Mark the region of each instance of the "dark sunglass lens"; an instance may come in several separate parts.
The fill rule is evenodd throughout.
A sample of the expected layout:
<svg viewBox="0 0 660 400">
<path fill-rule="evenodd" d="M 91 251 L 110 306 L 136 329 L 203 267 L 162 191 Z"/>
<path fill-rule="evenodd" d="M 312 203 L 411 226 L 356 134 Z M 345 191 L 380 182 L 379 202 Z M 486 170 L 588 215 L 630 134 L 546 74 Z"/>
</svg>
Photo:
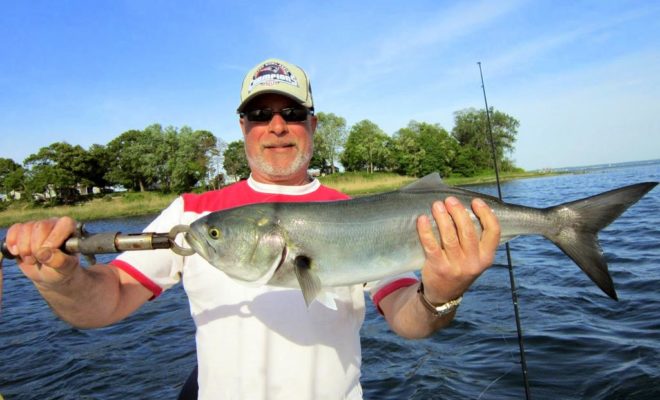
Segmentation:
<svg viewBox="0 0 660 400">
<path fill-rule="evenodd" d="M 308 114 L 308 110 L 303 108 L 286 108 L 279 111 L 285 121 L 290 122 L 300 122 L 306 120 Z"/>
<path fill-rule="evenodd" d="M 300 122 L 305 121 L 310 112 L 305 108 L 284 108 L 278 112 L 286 122 Z M 276 112 L 268 108 L 262 109 L 255 109 L 245 112 L 245 115 L 249 121 L 256 122 L 266 122 L 270 121 Z"/>
<path fill-rule="evenodd" d="M 273 115 L 273 111 L 270 109 L 254 109 L 246 112 L 247 120 L 255 122 L 262 122 L 269 121 Z"/>
</svg>

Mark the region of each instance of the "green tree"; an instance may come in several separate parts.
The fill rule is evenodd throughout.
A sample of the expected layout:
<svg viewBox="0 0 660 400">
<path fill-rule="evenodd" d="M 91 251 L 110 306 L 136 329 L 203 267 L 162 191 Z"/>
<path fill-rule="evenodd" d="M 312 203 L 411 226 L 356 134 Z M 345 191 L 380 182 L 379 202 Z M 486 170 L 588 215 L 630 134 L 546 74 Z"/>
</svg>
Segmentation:
<svg viewBox="0 0 660 400">
<path fill-rule="evenodd" d="M 132 130 L 125 132 L 110 142 L 107 146 L 107 153 L 112 155 L 109 171 L 106 177 L 114 183 L 120 184 L 130 189 L 143 191 L 149 188 L 156 188 L 164 192 L 169 192 L 173 191 L 179 193 L 192 190 L 201 181 L 205 181 L 212 158 L 218 154 L 217 140 L 211 132 L 204 130 L 194 130 L 186 125 L 180 129 L 170 126 L 163 129 L 160 124 L 152 124 L 142 131 Z"/>
<path fill-rule="evenodd" d="M 27 196 L 36 200 L 34 196 L 44 194 L 47 196 L 53 195 L 56 197 L 50 199 L 55 203 L 65 200 L 75 200 L 75 198 L 71 198 L 76 182 L 74 175 L 69 171 L 59 168 L 55 165 L 43 164 L 36 164 L 31 165 L 26 175 L 26 182 L 25 187 Z"/>
<path fill-rule="evenodd" d="M 348 171 L 352 171 L 367 170 L 370 174 L 379 169 L 385 169 L 388 163 L 388 145 L 390 138 L 375 124 L 368 120 L 364 120 L 357 123 L 351 127 L 341 158 L 341 162 Z"/>
<path fill-rule="evenodd" d="M 426 153 L 426 157 L 422 158 L 421 169 L 421 176 L 436 172 L 445 177 L 450 175 L 452 171 L 452 164 L 458 153 L 458 144 L 456 140 L 451 137 L 449 133 L 438 124 L 418 123 L 414 122 L 410 125 L 418 130 L 421 144 Z"/>
<path fill-rule="evenodd" d="M 243 140 L 238 140 L 229 143 L 223 154 L 224 159 L 223 166 L 228 175 L 233 177 L 237 180 L 242 178 L 246 178 L 250 175 L 250 170 L 245 152 Z"/>
<path fill-rule="evenodd" d="M 322 172 L 328 172 L 331 170 L 330 163 L 325 155 L 328 153 L 328 145 L 325 137 L 321 135 L 315 134 L 313 137 L 314 149 L 312 157 L 309 167 L 312 169 L 318 169 Z"/>
<path fill-rule="evenodd" d="M 405 175 L 420 177 L 430 173 L 437 172 L 444 176 L 448 176 L 452 171 L 452 164 L 458 153 L 458 144 L 441 125 L 421 122 L 411 121 L 407 127 L 399 130 L 394 136 L 392 154 L 394 170 Z"/>
<path fill-rule="evenodd" d="M 149 187 L 159 182 L 159 176 L 168 176 L 167 164 L 174 145 L 165 141 L 165 136 L 160 125 L 156 124 L 147 127 L 144 131 L 136 130 L 128 130 L 107 144 L 108 153 L 112 155 L 110 162 L 111 166 L 106 176 L 109 181 L 133 190 L 145 191 Z"/>
<path fill-rule="evenodd" d="M 392 169 L 401 174 L 409 176 L 422 176 L 421 167 L 422 161 L 427 153 L 420 143 L 419 132 L 409 126 L 407 128 L 403 128 L 395 133 L 392 141 L 391 158 L 391 165 Z"/>
<path fill-rule="evenodd" d="M 52 189 L 58 198 L 64 201 L 72 201 L 77 199 L 78 195 L 76 184 L 93 185 L 94 166 L 91 162 L 89 153 L 79 145 L 73 146 L 65 142 L 58 142 L 42 148 L 36 153 L 29 156 L 25 161 L 25 165 L 28 169 L 26 186 L 27 190 L 33 193 L 49 193 Z"/>
<path fill-rule="evenodd" d="M 109 183 L 105 177 L 110 168 L 111 156 L 108 152 L 105 146 L 97 144 L 92 144 L 88 150 L 88 164 L 90 167 L 89 173 L 87 178 L 95 186 L 102 188 L 109 186 Z"/>
<path fill-rule="evenodd" d="M 24 190 L 24 177 L 25 171 L 23 167 L 12 159 L 4 158 L 0 158 L 0 192 L 7 194 L 13 190 Z"/>
<path fill-rule="evenodd" d="M 454 161 L 453 166 L 453 173 L 461 176 L 468 177 L 476 175 L 479 171 L 477 165 L 474 160 L 479 159 L 479 153 L 474 147 L 470 146 L 459 146 L 457 157 Z"/>
<path fill-rule="evenodd" d="M 311 166 L 324 169 L 329 168 L 329 173 L 335 173 L 335 163 L 341 150 L 347 139 L 347 128 L 345 119 L 332 113 L 325 113 L 321 112 L 317 114 L 318 124 L 314 139 L 314 155 Z"/>
<path fill-rule="evenodd" d="M 216 138 L 216 146 L 214 151 L 210 152 L 209 165 L 208 165 L 206 181 L 209 188 L 214 189 L 218 189 L 223 185 L 225 180 L 223 162 L 224 164 L 224 153 L 228 145 L 223 139 Z"/>
<path fill-rule="evenodd" d="M 207 172 L 210 159 L 216 150 L 216 138 L 211 132 L 203 130 L 192 131 L 189 127 L 182 127 L 177 137 L 178 145 L 174 153 L 171 180 L 171 189 L 178 193 L 192 190 L 197 183 L 205 179 Z"/>
<path fill-rule="evenodd" d="M 42 148 L 36 153 L 27 157 L 24 163 L 28 166 L 38 166 L 49 165 L 66 172 L 72 176 L 75 183 L 93 184 L 90 178 L 92 175 L 93 165 L 90 164 L 90 157 L 88 152 L 79 145 L 72 146 L 66 142 L 58 142 Z"/>
<path fill-rule="evenodd" d="M 472 163 L 476 170 L 493 169 L 492 155 L 486 111 L 471 108 L 455 112 L 455 125 L 452 131 L 452 135 L 458 142 L 462 148 L 460 157 L 463 164 Z M 506 155 L 511 153 L 514 149 L 519 123 L 515 118 L 504 113 L 491 108 L 490 112 L 497 163 L 501 165 L 513 166 L 512 162 L 503 163 Z"/>
</svg>

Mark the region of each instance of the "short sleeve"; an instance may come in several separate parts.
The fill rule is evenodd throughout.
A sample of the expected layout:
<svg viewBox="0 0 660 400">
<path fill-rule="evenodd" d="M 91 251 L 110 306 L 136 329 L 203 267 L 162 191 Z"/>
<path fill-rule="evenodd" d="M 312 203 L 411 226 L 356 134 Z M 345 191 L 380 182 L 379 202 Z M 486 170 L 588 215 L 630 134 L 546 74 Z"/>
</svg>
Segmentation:
<svg viewBox="0 0 660 400">
<path fill-rule="evenodd" d="M 380 301 L 388 295 L 401 288 L 413 285 L 419 281 L 416 275 L 412 272 L 408 272 L 387 277 L 377 281 L 366 284 L 366 289 L 369 293 L 371 299 L 378 310 L 382 315 L 382 311 L 379 306 Z"/>
<path fill-rule="evenodd" d="M 155 297 L 180 281 L 183 269 L 184 257 L 178 255 L 168 249 L 145 251 L 132 251 L 124 252 L 110 263 L 129 274 L 153 293 Z M 184 215 L 183 200 L 180 196 L 175 200 L 156 218 L 142 232 L 168 232 L 176 225 L 184 223 L 182 220 Z M 180 234 L 176 241 L 181 245 L 183 240 Z"/>
</svg>

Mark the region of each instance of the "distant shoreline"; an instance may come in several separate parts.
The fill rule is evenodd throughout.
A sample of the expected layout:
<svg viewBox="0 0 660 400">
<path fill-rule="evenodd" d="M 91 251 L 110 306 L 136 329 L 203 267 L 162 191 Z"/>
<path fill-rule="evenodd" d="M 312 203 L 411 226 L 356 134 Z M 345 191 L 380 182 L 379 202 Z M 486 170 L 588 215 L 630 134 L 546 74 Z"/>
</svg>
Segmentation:
<svg viewBox="0 0 660 400">
<path fill-rule="evenodd" d="M 582 172 L 614 168 L 621 168 L 641 166 L 660 164 L 660 159 L 652 159 L 650 160 L 645 160 L 611 163 L 577 166 L 573 166 L 554 168 L 544 168 L 531 171 L 532 172 L 543 172 L 545 171 L 550 172 L 569 173 Z"/>
<path fill-rule="evenodd" d="M 102 219 L 124 218 L 158 213 L 168 206 L 177 196 L 176 194 L 163 194 L 155 192 L 131 192 L 94 199 L 77 205 L 42 208 L 36 207 L 30 207 L 24 203 L 17 204 L 4 211 L 0 212 L 0 227 L 7 228 L 13 224 L 19 222 L 65 216 L 69 216 L 79 221 L 90 221 Z M 388 173 L 362 174 L 354 174 L 348 173 L 322 177 L 318 178 L 323 184 L 352 196 L 359 196 L 395 190 L 417 179 Z M 495 175 L 484 175 L 467 178 L 449 178 L 444 180 L 447 184 L 455 186 L 466 185 L 486 184 L 495 182 Z M 501 181 L 557 175 L 562 172 L 546 172 L 536 171 L 532 172 L 505 173 L 500 175 Z"/>
</svg>

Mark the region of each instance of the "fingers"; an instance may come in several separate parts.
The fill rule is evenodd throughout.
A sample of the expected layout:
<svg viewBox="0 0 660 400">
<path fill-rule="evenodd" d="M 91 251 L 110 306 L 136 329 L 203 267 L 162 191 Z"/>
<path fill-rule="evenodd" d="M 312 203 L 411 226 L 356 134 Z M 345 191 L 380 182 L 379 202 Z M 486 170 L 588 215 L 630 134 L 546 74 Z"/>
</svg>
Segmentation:
<svg viewBox="0 0 660 400">
<path fill-rule="evenodd" d="M 427 257 L 427 264 L 434 265 L 434 271 L 445 279 L 451 280 L 460 275 L 462 264 L 463 252 L 455 223 L 447 207 L 456 208 L 456 204 L 445 204 L 445 202 L 437 201 L 432 206 L 432 214 L 437 226 L 437 231 L 439 234 L 441 248 L 440 253 L 434 260 Z"/>
<path fill-rule="evenodd" d="M 453 298 L 462 294 L 481 273 L 493 263 L 495 251 L 499 243 L 500 227 L 496 217 L 491 209 L 483 200 L 477 199 L 473 200 L 472 207 L 474 214 L 481 223 L 483 230 L 480 238 L 478 227 L 472 215 L 455 197 L 449 197 L 444 201 L 436 201 L 432 207 L 432 214 L 438 228 L 432 226 L 427 216 L 421 216 L 418 220 L 418 230 L 421 242 L 426 254 L 426 262 L 422 271 L 422 276 L 429 289 L 428 293 L 433 293 L 442 298 Z"/>
<path fill-rule="evenodd" d="M 477 257 L 479 270 L 492 264 L 495 252 L 499 244 L 500 236 L 500 225 L 492 209 L 482 200 L 477 198 L 472 201 L 472 208 L 474 213 L 479 220 L 483 228 L 481 238 L 480 238 L 474 223 L 467 209 L 455 197 L 448 197 L 444 203 L 448 212 L 436 214 L 436 210 L 440 210 L 442 203 L 434 205 L 433 212 L 439 227 L 443 246 L 448 258 L 458 261 L 467 261 L 466 266 L 475 265 L 468 261 Z"/>
<path fill-rule="evenodd" d="M 29 264 L 35 264 L 36 261 L 32 254 L 31 250 L 32 236 L 33 228 L 35 223 L 24 223 L 17 227 L 18 231 L 15 238 L 15 244 L 13 248 L 15 252 L 14 254 L 18 256 L 24 263 Z"/>
<path fill-rule="evenodd" d="M 420 215 L 417 220 L 417 229 L 421 244 L 427 256 L 428 257 L 439 251 L 440 247 L 435 238 L 433 233 L 433 229 L 428 217 L 425 215 Z"/>
<path fill-rule="evenodd" d="M 47 247 L 43 247 L 34 255 L 37 261 L 42 264 L 56 269 L 61 272 L 78 266 L 78 257 L 76 256 L 69 255 L 58 249 Z"/>
<path fill-rule="evenodd" d="M 56 220 L 55 224 L 45 240 L 44 240 L 39 249 L 35 252 L 35 256 L 40 263 L 59 269 L 76 266 L 78 265 L 78 256 L 69 255 L 60 250 L 61 247 L 68 238 L 73 235 L 76 230 L 76 222 L 72 219 L 68 217 L 64 217 Z"/>
<path fill-rule="evenodd" d="M 59 219 L 55 220 L 55 224 L 45 240 L 43 242 L 40 247 L 60 248 L 65 241 L 71 236 L 73 235 L 76 229 L 76 222 L 72 219 L 68 217 L 64 217 Z"/>
<path fill-rule="evenodd" d="M 441 245 L 441 249 L 449 260 L 458 260 L 462 258 L 465 253 L 471 254 L 478 252 L 479 241 L 472 221 L 465 207 L 455 197 L 449 197 L 445 202 L 439 201 L 435 202 L 432 207 L 432 214 L 437 225 L 441 244 L 439 244 L 433 232 L 428 219 L 424 217 L 420 217 L 420 227 L 425 230 L 420 232 L 420 238 L 427 254 L 437 250 L 437 247 Z"/>
<path fill-rule="evenodd" d="M 461 251 L 466 254 L 474 254 L 478 252 L 479 246 L 479 241 L 474 224 L 467 209 L 454 197 L 448 197 L 445 202 L 452 219 L 455 227 L 452 231 L 453 236 L 455 236 L 459 242 Z M 442 235 L 446 232 L 441 231 Z"/>
<path fill-rule="evenodd" d="M 477 198 L 472 201 L 472 207 L 475 214 L 479 219 L 482 226 L 483 230 L 479 248 L 480 253 L 480 257 L 485 264 L 489 265 L 493 263 L 495 252 L 499 244 L 501 233 L 501 228 L 499 222 L 492 209 L 482 200 Z"/>
<path fill-rule="evenodd" d="M 59 267 L 58 261 L 64 261 L 66 256 L 62 252 L 62 257 L 52 258 L 52 254 L 61 253 L 58 249 L 64 242 L 69 237 L 74 233 L 76 224 L 71 218 L 66 217 L 64 218 L 43 220 L 30 222 L 21 224 L 16 224 L 9 229 L 6 240 L 10 252 L 20 258 L 23 264 L 33 265 L 38 262 L 42 264 L 47 264 L 54 267 Z M 50 249 L 50 254 L 46 253 L 42 254 L 44 249 Z"/>
<path fill-rule="evenodd" d="M 32 256 L 36 255 L 36 254 L 50 234 L 57 222 L 57 219 L 50 219 L 38 221 L 33 224 L 30 232 L 25 235 L 30 235 L 30 252 Z"/>
</svg>

